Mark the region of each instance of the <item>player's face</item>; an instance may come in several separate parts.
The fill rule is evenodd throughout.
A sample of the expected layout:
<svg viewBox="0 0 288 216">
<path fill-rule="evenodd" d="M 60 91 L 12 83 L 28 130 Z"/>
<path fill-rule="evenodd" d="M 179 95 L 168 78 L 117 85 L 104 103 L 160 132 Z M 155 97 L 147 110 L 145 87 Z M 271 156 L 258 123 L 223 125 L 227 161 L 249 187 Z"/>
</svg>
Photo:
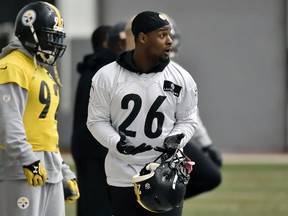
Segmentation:
<svg viewBox="0 0 288 216">
<path fill-rule="evenodd" d="M 173 40 L 171 39 L 170 34 L 171 29 L 169 25 L 168 25 L 154 31 L 148 33 L 147 35 L 148 39 L 147 48 L 148 56 L 149 56 L 155 60 L 156 58 L 158 61 L 162 61 L 168 59 L 171 51 L 172 49 Z"/>
</svg>

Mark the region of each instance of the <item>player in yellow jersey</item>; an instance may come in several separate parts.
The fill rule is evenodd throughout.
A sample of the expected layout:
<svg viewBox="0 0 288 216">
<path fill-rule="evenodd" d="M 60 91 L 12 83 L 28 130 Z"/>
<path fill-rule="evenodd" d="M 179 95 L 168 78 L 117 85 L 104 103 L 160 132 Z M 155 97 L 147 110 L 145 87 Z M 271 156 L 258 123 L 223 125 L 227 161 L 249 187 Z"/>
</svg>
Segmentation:
<svg viewBox="0 0 288 216">
<path fill-rule="evenodd" d="M 63 27 L 63 19 L 59 11 L 54 5 L 41 1 L 28 4 L 21 9 L 17 16 L 15 23 L 15 36 L 11 41 L 2 51 L 0 55 L 0 201 L 1 216 L 61 216 L 65 215 L 64 199 L 71 201 L 78 199 L 79 193 L 75 175 L 64 162 L 60 153 L 58 144 L 59 140 L 56 116 L 59 103 L 59 79 L 55 64 L 58 58 L 62 56 L 66 47 L 63 43 L 65 35 Z M 49 73 L 45 66 L 54 66 L 55 80 Z M 63 184 L 70 194 L 64 197 Z"/>
</svg>

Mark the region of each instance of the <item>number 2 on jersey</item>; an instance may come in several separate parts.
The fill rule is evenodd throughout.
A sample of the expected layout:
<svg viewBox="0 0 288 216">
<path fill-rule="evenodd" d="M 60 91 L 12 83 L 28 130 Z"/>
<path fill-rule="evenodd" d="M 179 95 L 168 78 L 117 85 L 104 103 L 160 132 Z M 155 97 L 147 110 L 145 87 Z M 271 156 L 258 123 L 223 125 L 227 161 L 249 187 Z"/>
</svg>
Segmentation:
<svg viewBox="0 0 288 216">
<path fill-rule="evenodd" d="M 164 114 L 161 112 L 157 112 L 158 108 L 159 108 L 166 98 L 166 96 L 158 96 L 150 108 L 147 114 L 145 122 L 144 131 L 145 135 L 149 138 L 156 138 L 160 136 L 162 132 L 162 129 L 164 121 Z M 136 131 L 128 130 L 127 129 L 132 122 L 134 121 L 141 109 L 142 105 L 142 100 L 140 96 L 136 94 L 129 94 L 122 98 L 121 107 L 123 109 L 128 109 L 129 102 L 131 101 L 135 102 L 130 114 L 128 116 L 118 128 L 118 129 L 126 134 L 126 136 L 135 137 L 136 137 Z M 157 121 L 157 127 L 155 131 L 152 131 L 152 127 L 154 119 L 158 120 Z"/>
</svg>

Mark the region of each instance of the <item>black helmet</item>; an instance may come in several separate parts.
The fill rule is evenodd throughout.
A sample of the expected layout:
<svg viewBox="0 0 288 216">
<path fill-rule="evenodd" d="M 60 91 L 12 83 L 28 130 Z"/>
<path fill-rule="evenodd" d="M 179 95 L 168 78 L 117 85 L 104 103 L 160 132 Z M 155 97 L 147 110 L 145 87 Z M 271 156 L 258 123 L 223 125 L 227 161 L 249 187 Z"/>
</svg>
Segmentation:
<svg viewBox="0 0 288 216">
<path fill-rule="evenodd" d="M 24 47 L 32 56 L 36 56 L 37 61 L 46 64 L 50 65 L 54 65 L 58 57 L 62 56 L 66 48 L 63 44 L 63 40 L 65 37 L 63 19 L 59 11 L 55 6 L 51 4 L 46 2 L 39 1 L 32 3 L 28 4 L 21 9 L 16 18 L 15 25 L 15 34 L 21 42 Z"/>
<path fill-rule="evenodd" d="M 173 156 L 166 160 L 164 159 L 170 156 L 166 153 L 164 153 L 157 158 L 153 163 L 146 164 L 139 174 L 133 176 L 133 182 L 136 196 L 139 204 L 146 209 L 152 212 L 157 212 L 159 213 L 169 211 L 176 207 L 180 205 L 184 198 L 186 191 L 186 186 L 188 183 L 190 177 L 189 174 L 191 172 L 193 163 L 181 150 L 177 149 Z M 161 163 L 157 163 L 157 161 L 160 157 Z"/>
</svg>

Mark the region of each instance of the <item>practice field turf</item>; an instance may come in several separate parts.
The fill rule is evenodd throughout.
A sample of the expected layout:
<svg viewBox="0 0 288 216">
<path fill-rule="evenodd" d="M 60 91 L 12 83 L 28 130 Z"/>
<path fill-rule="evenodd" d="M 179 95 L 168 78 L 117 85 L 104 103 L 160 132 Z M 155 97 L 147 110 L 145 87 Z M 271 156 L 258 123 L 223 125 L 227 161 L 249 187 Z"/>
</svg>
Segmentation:
<svg viewBox="0 0 288 216">
<path fill-rule="evenodd" d="M 205 193 L 189 200 L 185 201 L 183 216 L 264 216 L 288 216 L 288 163 L 280 164 L 250 164 L 244 163 L 246 164 L 224 164 L 223 169 L 223 180 L 221 185 L 216 189 L 210 192 Z M 75 210 L 77 206 L 74 204 L 66 204 L 66 216 L 76 216 Z"/>
</svg>

